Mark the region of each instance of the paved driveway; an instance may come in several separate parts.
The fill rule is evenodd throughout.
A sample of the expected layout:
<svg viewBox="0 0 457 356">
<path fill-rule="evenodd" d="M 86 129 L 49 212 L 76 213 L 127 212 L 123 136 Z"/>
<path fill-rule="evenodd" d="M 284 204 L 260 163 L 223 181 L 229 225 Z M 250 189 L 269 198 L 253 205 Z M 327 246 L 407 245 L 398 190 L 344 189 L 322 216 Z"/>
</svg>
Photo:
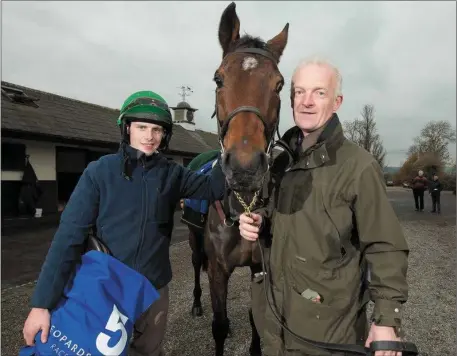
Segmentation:
<svg viewBox="0 0 457 356">
<path fill-rule="evenodd" d="M 396 187 L 388 188 L 388 196 L 397 215 L 401 221 L 416 221 L 429 222 L 432 224 L 456 224 L 456 196 L 450 192 L 446 191 L 442 193 L 441 202 L 441 214 L 437 215 L 429 212 L 432 210 L 432 204 L 431 197 L 427 192 L 424 196 L 424 212 L 416 212 L 415 209 L 413 194 L 411 189 L 408 189 Z"/>
<path fill-rule="evenodd" d="M 455 278 L 456 263 L 455 252 L 455 196 L 445 192 L 442 199 L 442 215 L 429 214 L 430 201 L 426 195 L 426 210 L 421 213 L 415 213 L 412 192 L 401 188 L 389 188 L 388 192 L 390 201 L 400 219 L 411 250 L 408 278 L 410 285 L 410 299 L 405 308 L 404 321 L 407 339 L 416 343 L 424 355 L 444 356 L 457 354 L 455 345 L 456 323 L 455 307 L 456 303 Z M 55 229 L 42 230 L 44 231 L 10 237 L 2 235 L 2 355 L 15 355 L 22 344 L 21 330 L 28 311 L 28 301 L 33 290 L 33 286 Z M 194 319 L 189 315 L 192 302 L 193 274 L 190 250 L 187 243 L 187 229 L 179 223 L 179 214 L 175 214 L 176 225 L 172 240 L 171 255 L 174 279 L 170 286 L 171 294 L 171 303 L 166 345 L 167 356 L 213 356 L 213 343 L 211 331 L 211 314 L 209 293 L 206 274 L 202 275 L 202 280 L 204 316 Z M 236 356 L 247 355 L 250 339 L 250 329 L 248 316 L 249 296 L 249 268 L 238 268 L 229 282 L 228 312 L 232 324 L 233 336 L 226 344 L 226 355 Z"/>
</svg>

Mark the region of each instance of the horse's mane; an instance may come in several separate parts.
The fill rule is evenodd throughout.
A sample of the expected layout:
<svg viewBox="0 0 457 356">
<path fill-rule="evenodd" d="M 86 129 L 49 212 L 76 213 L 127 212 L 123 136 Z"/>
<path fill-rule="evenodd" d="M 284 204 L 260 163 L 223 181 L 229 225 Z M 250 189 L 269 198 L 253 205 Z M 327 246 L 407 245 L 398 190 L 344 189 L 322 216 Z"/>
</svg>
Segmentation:
<svg viewBox="0 0 457 356">
<path fill-rule="evenodd" d="M 231 45 L 228 52 L 231 52 L 239 48 L 257 48 L 267 50 L 269 50 L 267 43 L 259 37 L 255 37 L 248 34 L 245 34 L 236 41 Z"/>
</svg>

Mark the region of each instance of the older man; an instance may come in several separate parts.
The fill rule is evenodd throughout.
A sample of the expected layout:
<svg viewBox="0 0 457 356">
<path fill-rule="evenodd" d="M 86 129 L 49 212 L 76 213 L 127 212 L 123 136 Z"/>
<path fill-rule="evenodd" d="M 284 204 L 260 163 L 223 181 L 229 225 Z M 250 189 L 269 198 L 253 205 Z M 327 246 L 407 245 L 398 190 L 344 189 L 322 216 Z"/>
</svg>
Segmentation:
<svg viewBox="0 0 457 356">
<path fill-rule="evenodd" d="M 428 185 L 428 180 L 424 177 L 424 173 L 422 170 L 418 170 L 418 174 L 412 181 L 412 187 L 415 204 L 416 211 L 418 211 L 422 212 L 424 208 L 424 193 L 427 189 Z"/>
<path fill-rule="evenodd" d="M 324 351 L 302 342 L 287 330 L 307 339 L 329 343 L 370 345 L 372 341 L 384 340 L 399 341 L 402 304 L 406 302 L 408 289 L 406 277 L 407 269 L 408 247 L 399 222 L 387 198 L 382 170 L 372 155 L 362 148 L 345 139 L 337 113 L 342 103 L 341 76 L 338 70 L 328 62 L 315 59 L 304 62 L 297 67 L 292 77 L 291 98 L 295 126 L 286 132 L 281 141 L 286 150 L 275 160 L 288 164 L 272 172 L 276 187 L 273 193 L 276 197 L 262 213 L 240 216 L 240 232 L 245 239 L 256 241 L 262 228 L 266 235 L 272 234 L 267 274 L 269 278 L 268 288 L 270 308 L 259 290 L 264 286 L 261 275 L 253 280 L 253 309 L 257 326 L 264 338 L 265 355 L 330 355 Z M 370 299 L 375 303 L 369 330 L 365 310 Z M 375 355 L 394 356 L 401 354 L 391 351 L 378 351 Z M 282 320 L 281 326 L 276 319 Z"/>
</svg>

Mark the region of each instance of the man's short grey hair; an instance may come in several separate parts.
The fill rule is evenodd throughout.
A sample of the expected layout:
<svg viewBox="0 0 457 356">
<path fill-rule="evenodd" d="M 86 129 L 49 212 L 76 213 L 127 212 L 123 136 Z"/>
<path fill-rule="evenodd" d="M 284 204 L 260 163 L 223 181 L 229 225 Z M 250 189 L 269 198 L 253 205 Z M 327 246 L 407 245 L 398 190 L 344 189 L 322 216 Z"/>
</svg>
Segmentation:
<svg viewBox="0 0 457 356">
<path fill-rule="evenodd" d="M 335 74 L 336 84 L 335 93 L 335 97 L 342 95 L 342 76 L 338 68 L 332 63 L 328 60 L 324 58 L 317 56 L 313 56 L 306 58 L 299 63 L 296 67 L 293 73 L 291 83 L 291 97 L 293 97 L 294 91 L 294 77 L 300 70 L 308 65 L 324 65 L 329 67 L 333 70 Z"/>
</svg>

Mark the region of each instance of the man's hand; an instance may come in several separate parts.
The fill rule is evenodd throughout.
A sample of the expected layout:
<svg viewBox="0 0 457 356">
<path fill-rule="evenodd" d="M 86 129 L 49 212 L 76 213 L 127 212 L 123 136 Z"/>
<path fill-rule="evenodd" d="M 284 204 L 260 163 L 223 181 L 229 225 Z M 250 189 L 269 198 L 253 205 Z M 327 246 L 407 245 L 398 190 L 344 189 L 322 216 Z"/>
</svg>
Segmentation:
<svg viewBox="0 0 457 356">
<path fill-rule="evenodd" d="M 24 340 L 28 346 L 33 346 L 35 337 L 40 330 L 42 330 L 41 339 L 41 343 L 46 343 L 48 338 L 50 326 L 50 319 L 51 319 L 49 311 L 47 309 L 37 308 L 32 308 L 24 325 L 23 332 Z"/>
<path fill-rule="evenodd" d="M 397 337 L 395 331 L 393 327 L 383 326 L 379 326 L 373 323 L 372 323 L 368 337 L 366 341 L 365 347 L 370 347 L 371 342 L 376 341 L 401 341 L 399 337 Z M 402 356 L 402 352 L 390 351 L 376 351 L 374 356 Z"/>
<path fill-rule="evenodd" d="M 260 227 L 262 223 L 262 216 L 258 214 L 252 213 L 250 217 L 244 213 L 240 215 L 240 222 L 239 227 L 240 233 L 242 237 L 249 241 L 254 241 L 258 240 Z"/>
</svg>

